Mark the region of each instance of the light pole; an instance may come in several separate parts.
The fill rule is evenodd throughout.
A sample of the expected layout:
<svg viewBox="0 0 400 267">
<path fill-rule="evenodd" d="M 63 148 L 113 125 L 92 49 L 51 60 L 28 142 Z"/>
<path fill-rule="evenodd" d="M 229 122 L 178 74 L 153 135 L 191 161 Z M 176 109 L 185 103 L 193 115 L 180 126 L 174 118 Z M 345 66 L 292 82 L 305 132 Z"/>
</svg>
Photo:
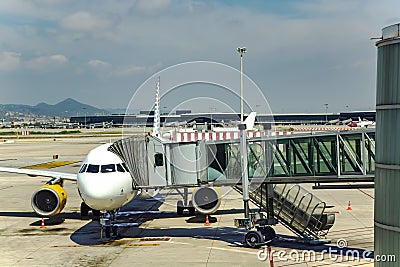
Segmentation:
<svg viewBox="0 0 400 267">
<path fill-rule="evenodd" d="M 246 47 L 238 47 L 237 50 L 240 54 L 240 98 L 241 102 L 240 103 L 240 109 L 241 115 L 240 119 L 242 123 L 243 121 L 243 56 L 247 51 Z"/>
<path fill-rule="evenodd" d="M 211 129 L 212 131 L 213 123 L 213 112 L 216 112 L 216 108 L 214 107 L 210 107 L 210 117 Z"/>
<path fill-rule="evenodd" d="M 84 116 L 84 126 L 86 130 L 86 109 L 88 108 L 84 107 L 81 109 L 83 109 L 85 113 L 84 114 L 85 118 Z"/>
<path fill-rule="evenodd" d="M 324 104 L 325 108 L 326 122 L 327 124 L 328 120 L 327 118 L 328 114 L 327 115 L 328 108 L 328 104 L 326 103 Z"/>
</svg>

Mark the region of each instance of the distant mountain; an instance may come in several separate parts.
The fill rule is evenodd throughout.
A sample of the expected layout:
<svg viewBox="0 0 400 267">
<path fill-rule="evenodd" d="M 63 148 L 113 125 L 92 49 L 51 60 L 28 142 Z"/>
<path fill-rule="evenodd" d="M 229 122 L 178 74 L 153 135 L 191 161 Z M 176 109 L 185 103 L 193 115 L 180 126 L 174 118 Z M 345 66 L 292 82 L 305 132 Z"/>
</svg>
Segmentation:
<svg viewBox="0 0 400 267">
<path fill-rule="evenodd" d="M 4 114 L 6 112 L 17 112 L 27 114 L 33 114 L 51 116 L 57 116 L 64 117 L 89 115 L 104 114 L 109 114 L 109 112 L 105 110 L 101 109 L 85 104 L 79 102 L 73 99 L 69 98 L 54 105 L 50 105 L 46 103 L 40 103 L 35 106 L 24 105 L 12 104 L 8 104 L 0 105 L 0 114 Z"/>
</svg>

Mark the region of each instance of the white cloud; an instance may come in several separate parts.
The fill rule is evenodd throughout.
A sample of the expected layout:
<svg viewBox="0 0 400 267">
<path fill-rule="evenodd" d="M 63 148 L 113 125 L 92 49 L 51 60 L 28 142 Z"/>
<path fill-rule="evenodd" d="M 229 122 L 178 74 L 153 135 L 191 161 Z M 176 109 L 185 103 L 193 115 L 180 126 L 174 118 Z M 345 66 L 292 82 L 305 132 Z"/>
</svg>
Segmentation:
<svg viewBox="0 0 400 267">
<path fill-rule="evenodd" d="M 41 57 L 22 62 L 21 54 L 0 54 L 0 70 L 15 69 L 21 65 L 31 69 L 44 69 L 69 64 L 59 72 L 61 76 L 69 72 L 72 77 L 80 75 L 77 79 L 69 79 L 77 84 L 73 89 L 64 91 L 68 94 L 82 86 L 92 91 L 108 85 L 104 80 L 125 89 L 114 100 L 124 102 L 132 84 L 138 85 L 148 76 L 159 70 L 160 66 L 152 67 L 159 61 L 165 66 L 192 60 L 212 60 L 238 67 L 238 56 L 234 48 L 241 45 L 249 47 L 245 59 L 245 71 L 270 93 L 277 106 L 289 106 L 303 110 L 302 106 L 315 105 L 318 93 L 339 90 L 336 94 L 363 94 L 363 88 L 374 88 L 376 49 L 368 37 L 380 36 L 380 29 L 397 20 L 400 2 L 396 0 L 373 1 L 369 0 L 328 0 L 288 1 L 276 12 L 257 7 L 250 3 L 231 3 L 207 1 L 156 0 L 115 1 L 111 0 L 83 1 L 19 0 L 0 1 L 0 47 L 1 51 L 17 51 L 25 55 L 48 55 L 59 53 L 70 56 L 70 62 L 64 55 Z M 44 88 L 48 86 L 39 78 L 28 82 Z M 282 95 L 292 95 L 294 100 L 281 101 Z M 89 72 L 105 79 L 88 79 Z M 357 104 L 358 98 L 350 95 L 345 98 Z M 109 103 L 99 95 L 95 101 Z M 332 109 L 334 100 L 340 104 L 340 100 L 332 99 Z M 374 96 L 365 101 L 373 102 Z M 122 77 L 130 78 L 128 83 Z M 335 81 L 342 81 L 346 84 L 339 84 Z"/>
<path fill-rule="evenodd" d="M 10 71 L 18 69 L 21 63 L 21 55 L 20 53 L 12 52 L 2 52 L 0 55 L 0 71 Z"/>
<path fill-rule="evenodd" d="M 60 21 L 60 25 L 64 28 L 68 30 L 77 31 L 90 32 L 107 29 L 113 24 L 109 19 L 91 14 L 87 12 L 80 11 L 73 14 L 69 15 L 65 17 Z"/>
<path fill-rule="evenodd" d="M 68 62 L 68 60 L 66 56 L 59 54 L 55 54 L 57 55 L 52 55 L 49 57 L 50 61 L 60 64 L 63 64 Z"/>
<path fill-rule="evenodd" d="M 28 69 L 36 70 L 52 68 L 64 65 L 68 62 L 68 58 L 66 56 L 59 54 L 54 54 L 56 55 L 47 56 L 43 56 L 32 59 L 26 62 L 25 65 Z"/>
<path fill-rule="evenodd" d="M 103 61 L 95 59 L 93 60 L 88 61 L 88 63 L 87 63 L 90 67 L 98 69 L 100 69 L 98 68 L 103 69 L 108 68 L 112 66 L 110 63 Z"/>
</svg>

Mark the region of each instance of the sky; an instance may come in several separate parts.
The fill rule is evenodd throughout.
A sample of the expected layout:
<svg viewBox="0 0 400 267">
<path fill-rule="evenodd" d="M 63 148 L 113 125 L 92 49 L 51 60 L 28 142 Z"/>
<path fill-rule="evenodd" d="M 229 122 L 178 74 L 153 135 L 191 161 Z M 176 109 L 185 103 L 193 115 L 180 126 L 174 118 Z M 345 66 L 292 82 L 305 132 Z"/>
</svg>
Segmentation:
<svg viewBox="0 0 400 267">
<path fill-rule="evenodd" d="M 55 104 L 67 98 L 71 98 L 101 108 L 126 108 L 139 87 L 157 72 L 180 63 L 195 61 L 218 62 L 239 70 L 240 58 L 236 48 L 243 45 L 248 49 L 243 58 L 243 72 L 258 86 L 266 98 L 273 113 L 303 113 L 326 112 L 324 104 L 328 104 L 328 112 L 373 110 L 375 106 L 376 74 L 376 46 L 370 37 L 380 37 L 382 28 L 400 21 L 400 2 L 396 0 L 287 0 L 224 1 L 164 0 L 79 0 L 1 0 L 0 8 L 0 105 L 9 103 L 35 105 L 41 102 Z M 191 104 L 179 108 L 203 109 L 206 113 L 212 110 L 218 111 L 218 104 L 193 105 L 190 101 L 180 101 Z M 162 106 L 172 110 L 176 105 L 166 98 Z M 193 90 L 189 89 L 180 92 L 189 99 Z M 154 100 L 154 91 L 150 90 L 144 95 Z M 146 108 L 140 106 L 141 101 L 136 101 L 137 109 Z"/>
</svg>

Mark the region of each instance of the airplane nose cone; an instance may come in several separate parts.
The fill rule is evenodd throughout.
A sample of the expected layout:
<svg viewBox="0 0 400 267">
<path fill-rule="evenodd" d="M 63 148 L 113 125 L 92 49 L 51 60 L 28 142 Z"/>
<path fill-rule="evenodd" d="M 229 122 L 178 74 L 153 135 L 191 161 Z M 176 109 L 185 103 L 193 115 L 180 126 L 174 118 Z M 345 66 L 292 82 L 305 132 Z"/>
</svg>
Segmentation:
<svg viewBox="0 0 400 267">
<path fill-rule="evenodd" d="M 109 174 L 105 175 L 99 174 L 85 174 L 78 178 L 78 185 L 79 191 L 84 202 L 90 207 L 97 210 L 103 211 L 114 210 L 119 208 L 132 198 L 133 191 L 131 190 L 131 186 L 126 180 L 121 177 L 112 177 L 113 175 Z"/>
</svg>

